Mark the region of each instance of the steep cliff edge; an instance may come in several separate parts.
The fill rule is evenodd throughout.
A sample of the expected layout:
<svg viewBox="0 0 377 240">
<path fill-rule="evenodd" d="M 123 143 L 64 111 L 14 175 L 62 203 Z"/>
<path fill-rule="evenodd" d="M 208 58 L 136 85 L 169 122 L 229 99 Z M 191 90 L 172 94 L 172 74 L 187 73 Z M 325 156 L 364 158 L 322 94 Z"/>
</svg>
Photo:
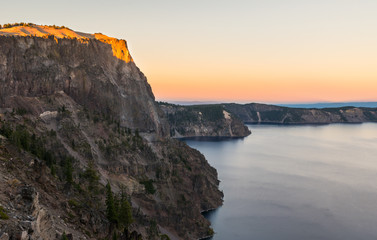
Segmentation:
<svg viewBox="0 0 377 240">
<path fill-rule="evenodd" d="M 51 32 L 63 31 L 63 33 L 55 35 L 43 34 L 38 34 L 31 36 L 15 36 L 9 35 L 12 28 L 7 31 L 8 35 L 2 36 L 2 30 L 0 30 L 0 82 L 3 83 L 0 92 L 0 106 L 7 107 L 12 96 L 37 97 L 62 91 L 84 107 L 98 111 L 100 114 L 110 116 L 120 121 L 121 126 L 125 126 L 145 132 L 157 133 L 157 135 L 165 136 L 168 132 L 163 114 L 156 105 L 151 89 L 146 79 L 133 62 L 124 40 L 118 40 L 99 34 L 83 34 L 79 35 L 71 30 L 57 29 Z M 28 27 L 23 31 L 16 27 L 15 32 L 34 32 Z M 70 37 L 75 35 L 84 37 L 74 38 Z M 46 33 L 46 26 L 42 29 Z"/>
<path fill-rule="evenodd" d="M 155 101 L 150 87 L 145 77 L 135 65 L 124 41 L 97 34 L 78 33 L 69 29 L 32 25 L 0 30 L 0 152 L 1 188 L 7 190 L 0 193 L 0 204 L 11 218 L 0 220 L 0 237 L 61 239 L 64 232 L 75 239 L 86 238 L 98 239 L 117 234 L 123 239 L 159 239 L 163 233 L 177 239 L 197 239 L 211 233 L 208 221 L 201 215 L 201 211 L 217 207 L 222 204 L 222 194 L 218 189 L 217 173 L 199 152 L 176 140 L 170 139 L 167 119 Z M 105 186 L 108 181 L 115 193 L 125 192 L 133 207 L 132 213 L 134 221 L 127 229 L 135 235 L 115 230 L 115 224 L 106 217 L 105 198 Z"/>
<path fill-rule="evenodd" d="M 200 105 L 184 106 L 160 102 L 159 104 L 161 108 L 167 116 L 170 126 L 170 132 L 171 136 L 176 138 L 187 137 L 245 137 L 250 135 L 250 131 L 238 118 L 226 111 L 222 105 Z"/>
<path fill-rule="evenodd" d="M 377 122 L 377 108 L 371 108 L 346 107 L 336 108 L 312 109 L 282 107 L 278 106 L 254 103 L 246 104 L 224 104 L 224 108 L 246 123 L 262 123 L 285 124 L 318 124 L 341 123 L 352 123 L 373 122 Z"/>
</svg>

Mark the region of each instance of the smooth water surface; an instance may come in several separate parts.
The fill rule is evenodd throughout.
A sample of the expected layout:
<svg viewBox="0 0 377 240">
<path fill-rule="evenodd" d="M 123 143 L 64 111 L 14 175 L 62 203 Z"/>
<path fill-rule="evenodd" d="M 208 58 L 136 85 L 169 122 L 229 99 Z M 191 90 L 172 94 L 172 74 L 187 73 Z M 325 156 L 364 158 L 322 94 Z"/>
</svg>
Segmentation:
<svg viewBox="0 0 377 240">
<path fill-rule="evenodd" d="M 221 141 L 185 141 L 192 147 L 198 149 L 217 170 L 221 181 L 220 187 L 225 193 L 224 203 L 222 207 L 208 215 L 216 234 L 213 240 L 250 239 L 263 240 L 298 239 L 302 240 L 317 239 L 342 240 L 353 239 L 377 239 L 377 124 L 367 123 L 365 124 L 338 124 L 319 126 L 292 126 L 248 125 L 253 134 L 244 139 Z"/>
</svg>

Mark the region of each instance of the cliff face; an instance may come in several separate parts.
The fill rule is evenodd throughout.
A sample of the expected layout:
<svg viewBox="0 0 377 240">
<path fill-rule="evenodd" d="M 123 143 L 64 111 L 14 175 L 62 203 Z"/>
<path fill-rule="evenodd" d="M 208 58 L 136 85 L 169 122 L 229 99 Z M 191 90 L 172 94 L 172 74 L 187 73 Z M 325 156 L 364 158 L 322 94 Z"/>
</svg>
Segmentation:
<svg viewBox="0 0 377 240">
<path fill-rule="evenodd" d="M 61 239 L 62 233 L 72 234 L 74 239 L 82 237 L 99 239 L 112 236 L 115 228 L 105 217 L 105 204 L 104 185 L 109 181 L 115 193 L 125 191 L 132 204 L 134 221 L 128 229 L 137 233 L 133 238 L 119 230 L 122 239 L 136 239 L 138 233 L 145 239 L 160 239 L 161 232 L 178 239 L 196 239 L 210 234 L 209 223 L 199 212 L 222 205 L 222 194 L 218 189 L 217 173 L 199 152 L 190 148 L 185 144 L 169 137 L 169 126 L 164 114 L 155 101 L 150 87 L 145 77 L 135 65 L 128 51 L 126 42 L 98 34 L 94 35 L 74 32 L 68 29 L 59 30 L 38 26 L 28 28 L 0 31 L 0 160 L 6 162 L 0 166 L 2 180 L 0 188 L 8 190 L 0 193 L 0 205 L 4 207 L 11 220 L 0 220 L 0 236 L 22 237 L 36 239 L 42 237 Z M 33 197 L 23 197 L 22 192 L 26 187 Z M 31 225 L 23 225 L 25 221 L 32 221 Z"/>
<path fill-rule="evenodd" d="M 373 122 L 377 122 L 377 108 L 365 108 L 347 107 L 335 108 L 313 109 L 292 108 L 261 104 L 252 103 L 243 105 L 239 104 L 225 104 L 225 110 L 226 109 L 246 123 L 264 123 L 287 124 L 317 124 L 340 123 L 352 123 Z"/>
<path fill-rule="evenodd" d="M 238 118 L 226 111 L 222 105 L 206 105 L 184 106 L 164 103 L 160 103 L 160 106 L 167 116 L 170 126 L 170 133 L 172 137 L 180 138 L 183 137 L 198 137 L 202 136 L 209 137 L 243 137 L 247 136 L 251 133 L 249 130 Z"/>
<path fill-rule="evenodd" d="M 145 77 L 131 60 L 124 41 L 118 41 L 116 45 L 109 44 L 95 39 L 89 39 L 85 42 L 74 39 L 62 39 L 51 37 L 46 39 L 38 37 L 0 37 L 0 82 L 2 86 L 0 90 L 0 106 L 7 107 L 12 96 L 39 97 L 62 91 L 84 107 L 98 111 L 101 115 L 107 115 L 119 120 L 121 125 L 145 132 L 153 132 L 160 136 L 164 136 L 168 133 L 165 120 L 162 113 L 155 104 L 151 89 Z"/>
</svg>

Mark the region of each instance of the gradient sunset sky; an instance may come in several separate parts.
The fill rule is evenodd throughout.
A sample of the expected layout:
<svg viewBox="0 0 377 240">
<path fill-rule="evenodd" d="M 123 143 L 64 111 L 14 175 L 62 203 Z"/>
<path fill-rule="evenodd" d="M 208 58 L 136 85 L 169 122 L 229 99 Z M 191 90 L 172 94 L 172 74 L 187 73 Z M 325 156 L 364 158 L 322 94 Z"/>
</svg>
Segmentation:
<svg viewBox="0 0 377 240">
<path fill-rule="evenodd" d="M 225 1 L 220 0 L 182 1 L 172 0 L 134 1 L 79 1 L 75 0 L 59 1 L 35 0 L 33 1 L 7 1 L 1 6 L 0 24 L 16 22 L 32 22 L 38 24 L 64 25 L 77 31 L 90 32 L 101 32 L 107 35 L 127 40 L 132 55 L 136 63 L 147 77 L 157 100 L 180 100 L 284 103 L 299 102 L 377 101 L 377 0 L 275 0 L 243 1 L 239 0 Z"/>
</svg>

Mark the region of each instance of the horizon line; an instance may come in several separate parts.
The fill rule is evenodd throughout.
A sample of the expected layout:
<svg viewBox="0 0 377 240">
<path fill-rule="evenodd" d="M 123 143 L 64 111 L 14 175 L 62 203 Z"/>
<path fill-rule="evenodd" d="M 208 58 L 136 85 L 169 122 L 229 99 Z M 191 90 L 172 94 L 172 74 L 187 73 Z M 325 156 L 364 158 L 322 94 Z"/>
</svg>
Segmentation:
<svg viewBox="0 0 377 240">
<path fill-rule="evenodd" d="M 250 103 L 273 104 L 277 105 L 278 104 L 290 104 L 294 105 L 305 104 L 334 104 L 355 103 L 377 103 L 377 100 L 373 100 L 363 101 L 364 100 L 358 101 L 312 101 L 304 102 L 306 101 L 300 102 L 288 102 L 278 101 L 274 102 L 266 101 L 244 100 L 191 100 L 171 99 L 156 99 L 156 101 L 160 102 L 177 103 L 181 102 L 182 103 L 237 103 L 241 104 Z"/>
</svg>

